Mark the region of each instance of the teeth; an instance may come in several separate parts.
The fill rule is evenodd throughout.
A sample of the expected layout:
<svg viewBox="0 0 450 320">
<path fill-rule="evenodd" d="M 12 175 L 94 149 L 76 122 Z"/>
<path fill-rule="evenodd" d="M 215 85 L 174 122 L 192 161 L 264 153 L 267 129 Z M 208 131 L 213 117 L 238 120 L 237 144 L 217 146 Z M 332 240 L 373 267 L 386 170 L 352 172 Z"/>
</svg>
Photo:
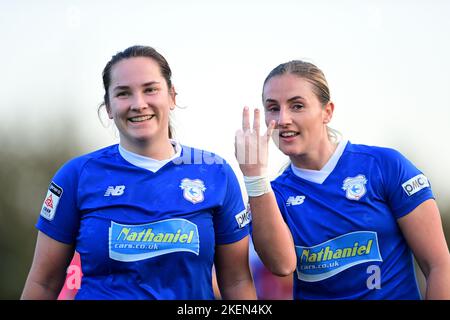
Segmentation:
<svg viewBox="0 0 450 320">
<path fill-rule="evenodd" d="M 132 122 L 140 122 L 144 121 L 149 120 L 154 117 L 152 116 L 154 115 L 146 115 L 148 116 L 143 116 L 135 117 L 128 119 Z"/>
<path fill-rule="evenodd" d="M 295 136 L 298 134 L 295 132 L 284 132 L 280 134 L 282 137 L 290 137 Z"/>
</svg>

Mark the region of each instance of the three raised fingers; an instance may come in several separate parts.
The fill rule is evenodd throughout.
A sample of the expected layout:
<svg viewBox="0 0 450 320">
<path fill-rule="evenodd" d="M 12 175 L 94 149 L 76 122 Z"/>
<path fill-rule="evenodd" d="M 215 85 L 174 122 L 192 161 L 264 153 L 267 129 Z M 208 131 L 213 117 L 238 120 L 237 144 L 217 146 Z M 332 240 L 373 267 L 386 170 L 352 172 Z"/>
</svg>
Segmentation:
<svg viewBox="0 0 450 320">
<path fill-rule="evenodd" d="M 249 109 L 246 105 L 243 110 L 242 123 L 242 130 L 244 134 L 249 132 L 250 128 L 250 113 Z M 253 130 L 257 135 L 259 138 L 260 134 L 260 110 L 256 107 L 254 111 L 253 126 Z M 276 124 L 274 120 L 272 120 L 269 124 L 266 131 L 265 136 L 269 138 L 271 137 L 275 128 Z"/>
</svg>

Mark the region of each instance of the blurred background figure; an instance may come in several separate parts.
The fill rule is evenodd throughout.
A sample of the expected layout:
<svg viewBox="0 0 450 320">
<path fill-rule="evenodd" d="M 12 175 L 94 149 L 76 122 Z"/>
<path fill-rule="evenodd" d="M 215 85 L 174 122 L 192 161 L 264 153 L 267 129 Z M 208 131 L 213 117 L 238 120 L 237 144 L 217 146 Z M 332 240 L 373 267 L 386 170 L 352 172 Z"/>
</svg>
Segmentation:
<svg viewBox="0 0 450 320">
<path fill-rule="evenodd" d="M 292 275 L 284 277 L 280 277 L 273 274 L 264 266 L 253 247 L 253 242 L 251 242 L 250 251 L 250 264 L 252 272 L 257 293 L 258 299 L 269 300 L 292 300 L 293 298 L 292 292 L 293 280 Z"/>
</svg>

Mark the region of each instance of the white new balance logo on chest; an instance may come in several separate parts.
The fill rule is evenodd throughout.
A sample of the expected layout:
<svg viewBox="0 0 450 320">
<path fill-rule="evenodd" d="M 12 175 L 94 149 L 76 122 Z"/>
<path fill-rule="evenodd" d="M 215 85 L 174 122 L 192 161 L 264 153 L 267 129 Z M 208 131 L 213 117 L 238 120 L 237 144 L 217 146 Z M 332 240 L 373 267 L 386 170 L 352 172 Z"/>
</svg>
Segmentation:
<svg viewBox="0 0 450 320">
<path fill-rule="evenodd" d="M 304 196 L 291 196 L 287 199 L 286 204 L 286 206 L 294 206 L 299 205 L 303 203 L 306 197 Z"/>
<path fill-rule="evenodd" d="M 105 197 L 108 196 L 119 196 L 123 195 L 125 187 L 124 185 L 119 185 L 121 186 L 108 186 L 108 187 L 104 195 Z"/>
</svg>

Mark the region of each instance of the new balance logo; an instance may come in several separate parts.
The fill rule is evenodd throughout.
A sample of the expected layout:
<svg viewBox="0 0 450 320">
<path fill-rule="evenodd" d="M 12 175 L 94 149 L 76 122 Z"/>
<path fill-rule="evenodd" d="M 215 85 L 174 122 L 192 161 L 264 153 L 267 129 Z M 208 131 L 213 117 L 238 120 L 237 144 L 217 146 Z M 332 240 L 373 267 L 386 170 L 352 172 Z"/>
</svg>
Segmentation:
<svg viewBox="0 0 450 320">
<path fill-rule="evenodd" d="M 286 206 L 294 206 L 299 205 L 303 203 L 306 197 L 304 196 L 290 196 L 286 202 Z"/>
<path fill-rule="evenodd" d="M 108 186 L 108 187 L 104 195 L 105 197 L 108 196 L 119 196 L 123 195 L 125 187 L 124 185 L 119 185 L 121 186 Z"/>
</svg>

